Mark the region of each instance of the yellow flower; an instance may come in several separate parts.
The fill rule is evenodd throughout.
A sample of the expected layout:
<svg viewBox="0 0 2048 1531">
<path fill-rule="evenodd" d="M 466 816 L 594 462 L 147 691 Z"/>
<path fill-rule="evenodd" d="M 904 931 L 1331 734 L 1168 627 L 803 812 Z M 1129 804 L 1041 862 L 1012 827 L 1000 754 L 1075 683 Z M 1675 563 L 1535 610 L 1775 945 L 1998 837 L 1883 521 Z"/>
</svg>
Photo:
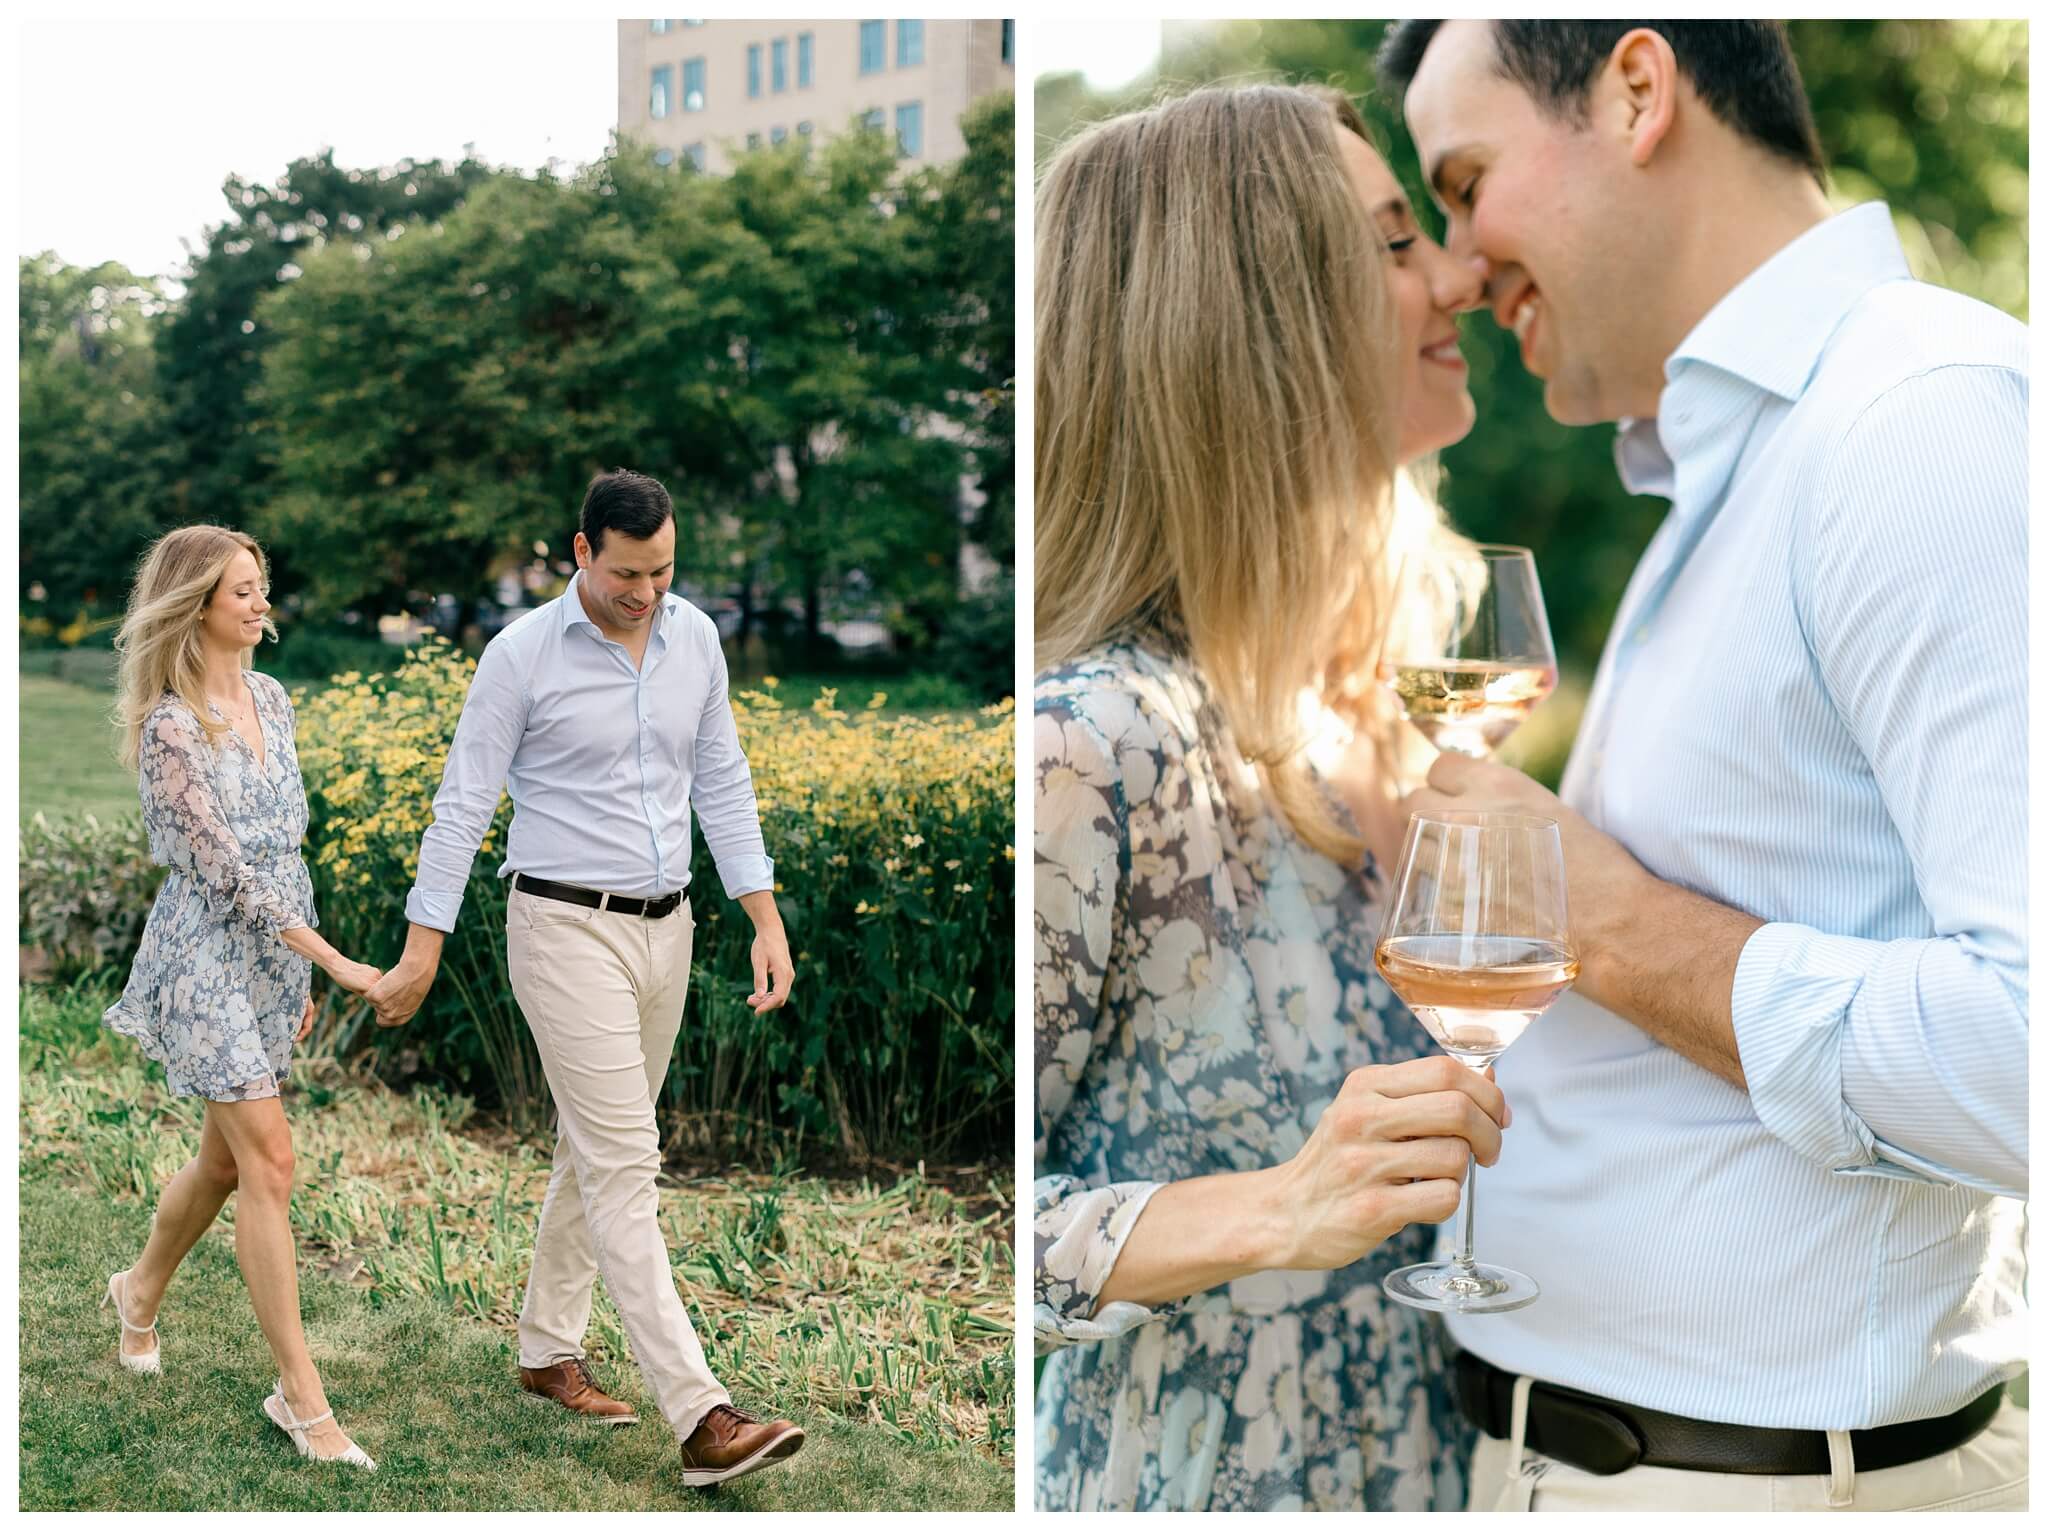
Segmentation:
<svg viewBox="0 0 2048 1531">
<path fill-rule="evenodd" d="M 902 843 L 909 848 L 917 848 L 924 844 L 923 836 L 916 834 L 910 834 L 902 837 Z"/>
</svg>

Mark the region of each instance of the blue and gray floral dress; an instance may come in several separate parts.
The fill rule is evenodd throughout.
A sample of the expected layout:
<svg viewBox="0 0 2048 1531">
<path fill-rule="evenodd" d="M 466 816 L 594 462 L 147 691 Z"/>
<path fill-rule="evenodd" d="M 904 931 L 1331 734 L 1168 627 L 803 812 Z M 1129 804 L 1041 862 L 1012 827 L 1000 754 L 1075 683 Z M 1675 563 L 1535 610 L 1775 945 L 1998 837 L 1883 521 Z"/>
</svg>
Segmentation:
<svg viewBox="0 0 2048 1531">
<path fill-rule="evenodd" d="M 1269 1271 L 1156 1309 L 1116 1302 L 1097 1312 L 1097 1296 L 1148 1197 L 1162 1183 L 1283 1163 L 1299 1149 L 1350 1070 L 1431 1054 L 1430 1039 L 1373 972 L 1377 873 L 1347 870 L 1305 844 L 1270 803 L 1186 660 L 1119 644 L 1040 677 L 1036 686 L 1036 1333 L 1039 1352 L 1051 1352 L 1036 1394 L 1037 1505 L 1044 1509 L 1462 1509 L 1471 1435 L 1449 1391 L 1448 1346 L 1435 1319 L 1387 1300 L 1379 1282 L 1392 1268 L 1432 1257 L 1435 1228 L 1411 1226 L 1352 1266 L 1333 1272 Z"/>
<path fill-rule="evenodd" d="M 295 749 L 292 706 L 282 685 L 270 676 L 245 670 L 265 746 L 263 760 L 233 729 L 215 746 L 185 703 L 169 691 L 143 724 L 140 742 L 140 788 L 144 826 L 154 861 L 171 869 L 155 900 L 123 994 L 103 1019 L 162 1065 L 173 1093 L 222 1101 L 259 1099 L 280 1094 L 310 986 L 311 962 L 283 945 L 277 933 L 293 926 L 317 926 L 310 878 L 300 851 L 309 816 Z"/>
</svg>

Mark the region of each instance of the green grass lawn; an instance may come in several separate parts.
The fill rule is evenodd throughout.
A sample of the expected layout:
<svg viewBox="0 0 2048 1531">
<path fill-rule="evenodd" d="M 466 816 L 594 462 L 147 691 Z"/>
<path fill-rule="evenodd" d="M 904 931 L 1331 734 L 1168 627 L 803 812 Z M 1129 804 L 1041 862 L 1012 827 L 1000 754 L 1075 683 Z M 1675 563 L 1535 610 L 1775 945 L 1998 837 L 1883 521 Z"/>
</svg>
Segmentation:
<svg viewBox="0 0 2048 1531">
<path fill-rule="evenodd" d="M 339 1418 L 380 1465 L 375 1475 L 304 1463 L 258 1409 L 275 1370 L 250 1309 L 228 1238 L 217 1228 L 190 1255 L 162 1310 L 163 1375 L 135 1377 L 117 1366 L 115 1321 L 96 1306 L 108 1273 L 129 1264 L 147 1233 L 148 1210 L 44 1179 L 23 1184 L 20 1205 L 20 1507 L 25 1510 L 858 1510 L 1011 1509 L 1011 1471 L 969 1450 L 906 1439 L 845 1420 L 806 1418 L 807 1446 L 791 1462 L 707 1492 L 682 1487 L 674 1443 L 629 1366 L 608 1365 L 602 1379 L 641 1410 L 644 1423 L 626 1430 L 595 1426 L 520 1396 L 510 1341 L 420 1298 L 376 1301 L 335 1281 L 306 1280 L 301 1299 L 309 1340 Z M 741 1407 L 773 1402 L 738 1394 Z"/>
<path fill-rule="evenodd" d="M 116 737 L 107 717 L 113 699 L 112 692 L 48 676 L 24 673 L 20 676 L 19 713 L 20 737 L 20 818 L 26 820 L 39 810 L 49 815 L 93 813 L 104 821 L 119 817 L 138 818 L 140 811 L 135 778 L 120 765 L 115 753 Z"/>
<path fill-rule="evenodd" d="M 90 983 L 66 991 L 28 985 L 20 1008 L 20 1506 L 29 1509 L 657 1510 L 695 1508 L 878 1510 L 1011 1509 L 1014 1433 L 1008 1200 L 987 1211 L 916 1176 L 886 1187 L 793 1176 L 663 1177 L 660 1212 L 682 1290 L 714 1367 L 744 1409 L 796 1418 L 810 1438 L 793 1461 L 710 1493 L 682 1488 L 674 1444 L 630 1360 L 617 1316 L 600 1288 L 588 1342 L 601 1380 L 643 1414 L 640 1427 L 610 1431 L 524 1399 L 517 1390 L 512 1328 L 547 1170 L 547 1146 L 467 1121 L 467 1103 L 423 1092 L 403 1095 L 344 1074 L 309 1047 L 286 1099 L 300 1168 L 292 1206 L 307 1337 L 342 1421 L 381 1465 L 372 1477 L 304 1463 L 257 1411 L 274 1373 L 233 1257 L 232 1204 L 184 1264 L 160 1315 L 165 1375 L 135 1378 L 117 1366 L 115 1318 L 96 1307 L 108 1274 L 133 1262 L 159 1188 L 196 1145 L 197 1110 L 165 1093 L 159 1071 L 97 1024 L 111 991 Z"/>
</svg>

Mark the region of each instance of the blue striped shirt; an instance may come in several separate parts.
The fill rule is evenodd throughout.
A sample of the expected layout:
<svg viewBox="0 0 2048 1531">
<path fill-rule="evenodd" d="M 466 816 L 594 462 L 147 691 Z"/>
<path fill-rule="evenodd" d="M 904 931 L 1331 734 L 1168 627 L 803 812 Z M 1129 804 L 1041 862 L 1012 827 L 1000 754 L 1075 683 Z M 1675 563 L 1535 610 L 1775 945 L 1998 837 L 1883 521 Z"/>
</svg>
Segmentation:
<svg viewBox="0 0 2048 1531">
<path fill-rule="evenodd" d="M 1498 1065 L 1515 1113 L 1499 1167 L 1480 1175 L 1477 1255 L 1534 1275 L 1544 1294 L 1521 1312 L 1451 1321 L 1458 1342 L 1506 1369 L 1675 1414 L 1763 1426 L 1849 1430 L 1949 1412 L 2020 1367 L 2026 1349 L 2022 1238 L 2027 1177 L 2027 334 L 1992 308 L 1911 279 L 1886 207 L 1872 203 L 1827 220 L 1782 250 L 1719 302 L 1670 358 L 1655 420 L 1623 421 L 1616 456 L 1627 487 L 1673 501 L 1623 596 L 1560 795 L 1662 878 L 1767 921 L 1743 948 L 1731 998 L 1745 1092 L 1578 995 L 1567 995 Z"/>
<path fill-rule="evenodd" d="M 452 932 L 474 857 L 506 789 L 514 806 L 501 878 L 516 872 L 633 897 L 662 896 L 690 883 L 692 802 L 726 892 L 732 898 L 773 886 L 773 865 L 765 851 L 751 779 L 727 696 L 727 669 L 713 619 L 673 593 L 664 595 L 639 668 L 622 646 L 605 638 L 581 606 L 579 570 L 563 595 L 510 623 L 485 649 L 471 684 L 434 803 L 434 821 L 421 840 L 417 878 L 406 905 L 410 922 Z"/>
</svg>

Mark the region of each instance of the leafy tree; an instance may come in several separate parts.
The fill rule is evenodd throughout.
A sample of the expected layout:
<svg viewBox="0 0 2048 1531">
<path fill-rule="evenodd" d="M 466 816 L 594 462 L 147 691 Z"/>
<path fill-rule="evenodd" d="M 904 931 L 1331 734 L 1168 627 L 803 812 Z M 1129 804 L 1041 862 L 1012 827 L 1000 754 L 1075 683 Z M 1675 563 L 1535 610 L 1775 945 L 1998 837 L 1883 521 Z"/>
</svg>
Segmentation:
<svg viewBox="0 0 2048 1531">
<path fill-rule="evenodd" d="M 271 184 L 232 175 L 222 186 L 228 214 L 207 236 L 183 277 L 185 293 L 167 317 L 158 348 L 161 382 L 178 463 L 169 525 L 200 520 L 252 526 L 265 496 L 272 465 L 259 413 L 249 397 L 271 338 L 255 317 L 261 300 L 295 280 L 310 259 L 333 242 L 366 250 L 444 217 L 495 173 L 471 157 L 451 167 L 438 160 L 401 162 L 369 171 L 340 167 L 330 151 L 292 161 Z M 289 554 L 276 561 L 280 593 L 297 585 L 301 572 Z"/>
<path fill-rule="evenodd" d="M 49 252 L 19 261 L 20 575 L 25 617 L 62 622 L 81 606 L 105 609 L 123 599 L 136 559 L 157 528 L 168 468 L 162 403 L 156 391 L 152 347 L 165 305 L 157 284 L 113 262 L 90 268 L 71 267 Z"/>
</svg>

